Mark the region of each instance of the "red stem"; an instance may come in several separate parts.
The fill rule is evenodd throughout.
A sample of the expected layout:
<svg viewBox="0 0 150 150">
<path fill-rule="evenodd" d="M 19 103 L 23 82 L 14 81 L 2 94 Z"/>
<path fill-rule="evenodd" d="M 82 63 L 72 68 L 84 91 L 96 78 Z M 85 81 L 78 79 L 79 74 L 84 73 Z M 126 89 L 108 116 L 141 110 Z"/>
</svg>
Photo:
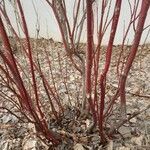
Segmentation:
<svg viewBox="0 0 150 150">
<path fill-rule="evenodd" d="M 103 122 L 104 116 L 103 112 L 104 114 L 105 100 L 105 92 L 106 76 L 110 66 L 111 61 L 112 49 L 115 36 L 118 24 L 120 12 L 121 6 L 121 2 L 122 2 L 121 0 L 117 0 L 116 3 L 115 7 L 114 12 L 112 23 L 111 32 L 108 45 L 107 49 L 106 56 L 105 66 L 103 71 L 101 75 L 100 76 L 100 90 L 101 92 L 100 105 L 99 122 L 99 129 L 100 135 L 102 139 L 102 142 L 105 142 L 105 138 L 103 132 Z"/>
<path fill-rule="evenodd" d="M 42 119 L 44 117 L 44 115 L 40 107 L 39 100 L 38 92 L 37 87 L 35 76 L 34 70 L 33 61 L 32 55 L 30 42 L 29 37 L 29 35 L 26 22 L 24 13 L 21 5 L 20 0 L 17 0 L 17 2 L 19 9 L 22 20 L 22 24 L 23 26 L 24 32 L 26 39 L 27 46 L 29 54 L 29 59 L 31 71 L 32 76 L 33 86 L 35 97 L 36 102 L 37 104 L 38 110 Z"/>
<path fill-rule="evenodd" d="M 87 5 L 87 44 L 86 57 L 86 61 L 85 78 L 86 97 L 88 101 L 93 115 L 94 120 L 95 124 L 97 121 L 95 108 L 91 97 L 92 88 L 91 79 L 92 70 L 93 56 L 93 44 L 94 46 L 93 39 L 93 13 L 92 6 L 93 0 L 88 0 L 86 1 Z"/>
<path fill-rule="evenodd" d="M 142 2 L 139 18 L 137 26 L 135 35 L 133 43 L 131 47 L 131 50 L 126 63 L 124 69 L 123 73 L 120 80 L 120 90 L 121 106 L 121 110 L 124 112 L 122 113 L 126 113 L 126 105 L 125 88 L 126 80 L 129 72 L 131 68 L 133 62 L 135 58 L 138 48 L 142 34 L 144 26 L 145 21 L 147 14 L 150 4 L 150 1 L 148 0 L 143 0 Z"/>
</svg>

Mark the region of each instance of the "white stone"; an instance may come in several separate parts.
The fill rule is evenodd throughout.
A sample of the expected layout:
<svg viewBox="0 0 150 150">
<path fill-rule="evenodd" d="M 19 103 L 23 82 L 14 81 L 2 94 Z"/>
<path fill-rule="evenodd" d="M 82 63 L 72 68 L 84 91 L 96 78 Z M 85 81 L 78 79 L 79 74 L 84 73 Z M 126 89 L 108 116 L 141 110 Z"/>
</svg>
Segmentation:
<svg viewBox="0 0 150 150">
<path fill-rule="evenodd" d="M 76 78 L 72 75 L 70 75 L 70 81 L 74 81 L 75 79 Z"/>
<path fill-rule="evenodd" d="M 111 139 L 108 143 L 107 148 L 107 150 L 113 150 L 113 141 Z"/>
<path fill-rule="evenodd" d="M 30 131 L 35 133 L 36 132 L 35 125 L 32 123 L 28 123 L 28 128 Z"/>
<path fill-rule="evenodd" d="M 10 114 L 7 114 L 5 115 L 1 118 L 3 123 L 7 123 L 11 121 L 12 122 L 16 122 L 17 120 L 18 119 L 14 116 Z"/>
<path fill-rule="evenodd" d="M 85 150 L 85 148 L 81 145 L 83 144 L 78 143 L 74 146 L 74 150 Z"/>
<path fill-rule="evenodd" d="M 23 146 L 23 150 L 36 150 L 36 145 L 37 141 L 33 139 L 29 138 L 28 140 L 24 141 Z"/>
<path fill-rule="evenodd" d="M 137 119 L 136 118 L 132 118 L 131 120 L 130 118 L 130 122 L 135 123 L 137 122 Z"/>
<path fill-rule="evenodd" d="M 132 150 L 128 147 L 123 146 L 121 147 L 116 148 L 116 150 Z"/>
<path fill-rule="evenodd" d="M 2 150 L 8 150 L 9 148 L 9 141 L 4 142 L 6 141 L 0 143 L 0 150 L 2 147 Z"/>
<path fill-rule="evenodd" d="M 141 135 L 137 137 L 132 137 L 131 140 L 131 142 L 139 146 L 142 146 L 143 138 L 144 140 L 144 135 Z"/>
<path fill-rule="evenodd" d="M 85 122 L 86 124 L 87 129 L 90 125 L 90 120 L 88 119 L 87 118 Z"/>
</svg>

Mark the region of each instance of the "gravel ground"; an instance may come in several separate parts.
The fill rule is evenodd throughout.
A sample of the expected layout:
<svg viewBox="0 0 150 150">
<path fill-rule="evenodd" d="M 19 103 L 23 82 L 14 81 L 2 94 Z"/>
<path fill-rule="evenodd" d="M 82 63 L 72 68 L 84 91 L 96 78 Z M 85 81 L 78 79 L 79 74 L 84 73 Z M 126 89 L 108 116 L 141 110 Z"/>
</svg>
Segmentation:
<svg viewBox="0 0 150 150">
<path fill-rule="evenodd" d="M 62 144 L 57 147 L 57 150 L 66 150 L 70 149 L 79 150 L 101 150 L 105 149 L 110 150 L 146 150 L 150 149 L 150 111 L 149 109 L 132 119 L 128 123 L 121 127 L 119 129 L 113 140 L 109 140 L 109 141 L 106 147 L 100 146 L 100 140 L 97 129 L 94 130 L 92 134 L 85 132 L 93 121 L 90 115 L 85 117 L 80 118 L 76 117 L 78 112 L 77 104 L 81 102 L 82 97 L 82 93 L 81 86 L 82 86 L 80 74 L 73 68 L 69 60 L 64 51 L 62 43 L 41 39 L 36 43 L 32 38 L 32 44 L 34 48 L 34 59 L 36 63 L 40 64 L 41 69 L 44 73 L 48 80 L 51 86 L 53 85 L 51 70 L 54 76 L 55 85 L 59 93 L 61 102 L 62 102 L 65 108 L 65 118 L 64 116 L 60 123 L 64 125 L 62 129 L 55 121 L 49 120 L 51 128 L 56 128 L 59 133 L 64 135 L 68 138 L 65 138 Z M 139 51 L 135 60 L 132 68 L 128 77 L 127 85 L 126 89 L 127 99 L 127 112 L 129 115 L 139 110 L 145 109 L 149 105 L 150 97 L 150 44 L 146 44 L 145 46 L 139 46 Z M 30 123 L 24 123 L 18 120 L 17 118 L 6 111 L 0 109 L 0 150 L 42 150 L 54 149 L 46 145 L 37 138 L 35 134 L 35 127 Z M 120 45 L 114 46 L 111 66 L 110 71 L 107 82 L 108 92 L 108 97 L 113 95 L 117 87 L 116 64 L 116 59 L 119 55 Z M 21 75 L 24 81 L 26 88 L 30 90 L 29 81 L 26 77 L 31 78 L 29 67 L 27 62 L 28 60 L 23 56 L 21 51 L 18 50 L 20 46 L 17 46 L 17 50 L 14 51 L 14 55 L 19 61 L 22 65 L 22 70 L 20 70 Z M 43 88 L 41 79 L 39 74 L 36 72 L 36 76 L 38 88 L 41 92 L 40 97 L 44 107 L 45 112 L 47 119 L 51 111 L 50 106 Z M 5 100 L 1 97 L 0 107 L 6 107 L 21 116 L 14 107 L 11 102 Z M 8 96 L 12 97 L 14 101 L 16 100 L 13 94 L 6 88 L 0 84 L 1 91 L 3 91 Z M 103 65 L 105 47 L 104 45 L 101 60 L 100 67 L 104 66 Z M 46 59 L 47 55 L 50 59 L 51 71 Z M 130 46 L 126 46 L 125 58 L 128 53 Z M 67 81 L 66 85 L 63 83 Z M 83 49 L 85 48 L 83 43 Z M 47 52 L 45 55 L 45 49 Z"/>
</svg>

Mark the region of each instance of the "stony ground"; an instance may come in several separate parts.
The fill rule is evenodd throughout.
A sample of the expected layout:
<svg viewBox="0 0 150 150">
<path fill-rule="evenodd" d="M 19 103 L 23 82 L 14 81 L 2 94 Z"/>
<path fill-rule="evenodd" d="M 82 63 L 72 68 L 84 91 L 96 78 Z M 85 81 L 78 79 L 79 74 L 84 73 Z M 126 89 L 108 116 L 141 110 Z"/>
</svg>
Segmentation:
<svg viewBox="0 0 150 150">
<path fill-rule="evenodd" d="M 65 115 L 59 124 L 55 120 L 50 120 L 50 128 L 55 129 L 64 136 L 64 140 L 62 144 L 57 147 L 57 150 L 67 150 L 71 149 L 78 150 L 101 150 L 105 149 L 110 150 L 146 150 L 150 149 L 150 109 L 144 111 L 139 115 L 132 119 L 127 123 L 119 129 L 113 140 L 109 140 L 109 143 L 104 147 L 100 146 L 100 141 L 97 129 L 95 129 L 91 135 L 87 131 L 92 122 L 91 116 L 87 116 L 77 117 L 80 112 L 78 109 L 78 106 L 81 101 L 82 97 L 81 92 L 81 76 L 72 66 L 65 53 L 61 43 L 50 41 L 39 40 L 37 43 L 33 42 L 34 50 L 34 55 L 35 61 L 39 63 L 42 70 L 48 78 L 51 78 L 51 72 L 49 66 L 47 62 L 46 56 L 49 56 L 50 57 L 52 72 L 54 75 L 54 80 L 63 104 L 65 107 Z M 150 103 L 150 45 L 148 44 L 144 46 L 139 46 L 139 51 L 136 58 L 133 66 L 128 78 L 127 86 L 126 90 L 127 96 L 127 111 L 129 115 L 136 111 L 145 109 Z M 8 111 L 0 110 L 0 150 L 42 150 L 54 149 L 51 147 L 46 145 L 37 138 L 35 134 L 35 127 L 30 123 L 24 123 L 18 120 L 15 116 L 11 115 Z M 120 46 L 114 46 L 113 53 L 112 63 L 108 77 L 107 85 L 108 89 L 108 97 L 113 95 L 117 87 L 116 64 L 116 59 L 119 55 Z M 18 49 L 17 46 L 14 52 L 20 63 L 23 64 L 23 71 L 24 69 L 30 78 L 29 69 L 26 60 Z M 39 75 L 37 75 L 38 87 L 42 91 L 41 97 L 44 101 L 46 110 L 45 114 L 47 115 L 50 113 L 49 106 L 48 102 L 46 98 L 41 85 L 42 83 Z M 11 110 L 15 109 L 11 103 L 1 98 L 0 108 L 6 106 Z M 2 86 L 0 86 L 1 90 L 9 96 L 13 97 L 12 93 Z M 100 68 L 103 64 L 105 47 L 103 47 L 103 52 L 102 54 Z M 28 87 L 28 81 L 25 75 L 22 72 L 22 76 L 26 84 L 27 89 Z M 125 58 L 129 51 L 130 46 L 126 46 L 126 51 L 124 57 Z M 44 46 L 48 53 L 45 56 Z M 67 89 L 65 84 L 64 84 L 67 80 Z M 50 84 L 52 84 L 52 80 L 49 80 Z"/>
</svg>

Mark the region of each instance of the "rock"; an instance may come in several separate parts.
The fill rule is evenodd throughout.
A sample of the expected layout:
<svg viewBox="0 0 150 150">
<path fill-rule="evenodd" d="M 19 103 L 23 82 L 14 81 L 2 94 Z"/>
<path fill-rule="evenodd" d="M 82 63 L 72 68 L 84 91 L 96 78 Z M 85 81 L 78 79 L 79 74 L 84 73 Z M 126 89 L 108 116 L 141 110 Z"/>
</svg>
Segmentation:
<svg viewBox="0 0 150 150">
<path fill-rule="evenodd" d="M 138 120 L 134 117 L 135 118 L 130 119 L 130 122 L 135 124 L 137 121 Z"/>
<path fill-rule="evenodd" d="M 74 81 L 75 79 L 74 75 L 70 75 L 70 81 Z"/>
<path fill-rule="evenodd" d="M 116 148 L 116 150 L 132 150 L 128 147 L 123 146 L 121 147 Z"/>
<path fill-rule="evenodd" d="M 91 123 L 91 121 L 89 119 L 86 119 L 85 121 L 87 129 L 90 125 Z"/>
<path fill-rule="evenodd" d="M 83 130 L 83 128 L 81 127 L 74 127 L 74 132 L 77 133 L 84 131 Z M 81 126 L 82 126 L 82 125 L 81 124 Z"/>
<path fill-rule="evenodd" d="M 74 147 L 73 149 L 76 150 L 85 150 L 85 148 L 81 145 L 83 144 L 77 143 Z"/>
<path fill-rule="evenodd" d="M 107 148 L 107 150 L 113 150 L 113 141 L 111 139 L 108 143 Z"/>
<path fill-rule="evenodd" d="M 131 137 L 131 131 L 129 127 L 121 126 L 118 131 L 120 132 L 118 133 L 121 133 L 125 139 L 126 138 Z"/>
<path fill-rule="evenodd" d="M 30 131 L 35 133 L 36 132 L 35 125 L 32 123 L 28 123 L 28 128 Z"/>
<path fill-rule="evenodd" d="M 28 138 L 30 139 L 25 139 L 22 144 L 22 150 L 36 150 L 37 141 L 34 139 Z"/>
<path fill-rule="evenodd" d="M 10 121 L 14 123 L 18 121 L 18 119 L 14 116 L 10 114 L 7 114 L 5 115 L 1 118 L 2 122 L 2 123 L 6 123 L 10 122 Z"/>
<path fill-rule="evenodd" d="M 86 144 L 87 146 L 89 139 L 88 141 L 88 137 L 86 136 L 82 136 L 84 137 L 80 137 L 80 142 Z"/>
<path fill-rule="evenodd" d="M 91 142 L 94 143 L 93 147 L 94 149 L 99 146 L 100 142 L 100 138 L 98 134 L 97 136 L 96 134 L 91 138 Z"/>
<path fill-rule="evenodd" d="M 140 135 L 139 137 L 132 137 L 131 140 L 132 143 L 138 145 L 138 146 L 142 146 L 143 141 L 144 137 L 144 135 Z"/>
<path fill-rule="evenodd" d="M 8 141 L 4 141 L 0 143 L 0 149 L 4 150 L 8 150 L 9 148 L 9 141 L 7 140 Z"/>
</svg>

